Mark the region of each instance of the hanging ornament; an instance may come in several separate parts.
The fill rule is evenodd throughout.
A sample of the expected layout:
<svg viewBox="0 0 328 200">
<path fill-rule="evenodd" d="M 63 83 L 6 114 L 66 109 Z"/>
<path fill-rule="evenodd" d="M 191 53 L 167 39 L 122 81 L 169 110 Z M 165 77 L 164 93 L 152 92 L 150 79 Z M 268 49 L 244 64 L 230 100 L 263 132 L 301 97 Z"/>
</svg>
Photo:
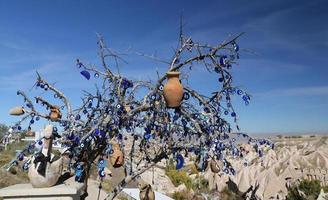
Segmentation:
<svg viewBox="0 0 328 200">
<path fill-rule="evenodd" d="M 19 116 L 24 114 L 25 112 L 24 108 L 21 106 L 17 106 L 17 107 L 10 109 L 9 113 L 10 115 Z"/>
<path fill-rule="evenodd" d="M 88 80 L 89 80 L 91 75 L 90 74 L 88 71 L 84 70 L 79 73 L 86 78 Z"/>
<path fill-rule="evenodd" d="M 181 101 L 183 97 L 183 87 L 179 79 L 180 72 L 167 72 L 167 76 L 168 80 L 163 90 L 164 96 L 166 103 L 167 107 L 172 108 L 176 108 L 180 106 Z"/>
<path fill-rule="evenodd" d="M 184 164 L 184 159 L 182 155 L 180 154 L 178 154 L 176 158 L 176 169 L 178 170 L 182 168 Z"/>
</svg>

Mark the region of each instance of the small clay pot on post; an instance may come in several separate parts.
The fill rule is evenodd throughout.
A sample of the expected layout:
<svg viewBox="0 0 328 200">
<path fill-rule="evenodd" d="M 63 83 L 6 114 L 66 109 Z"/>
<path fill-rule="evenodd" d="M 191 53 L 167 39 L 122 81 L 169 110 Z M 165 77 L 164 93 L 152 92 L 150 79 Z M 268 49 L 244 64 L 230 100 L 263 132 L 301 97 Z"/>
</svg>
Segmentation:
<svg viewBox="0 0 328 200">
<path fill-rule="evenodd" d="M 179 78 L 180 72 L 167 72 L 167 78 L 168 80 L 164 87 L 163 92 L 167 107 L 171 108 L 175 108 L 179 107 L 183 97 L 183 93 L 184 93 L 182 84 L 180 82 Z"/>
<path fill-rule="evenodd" d="M 213 173 L 219 173 L 220 171 L 220 167 L 222 167 L 218 165 L 216 161 L 212 159 L 210 162 L 210 168 Z"/>
<path fill-rule="evenodd" d="M 22 106 L 18 106 L 16 107 L 15 107 L 11 109 L 10 108 L 9 114 L 12 115 L 16 116 L 23 115 L 25 112 L 23 107 Z"/>
<path fill-rule="evenodd" d="M 57 121 L 62 118 L 59 106 L 54 106 L 56 105 L 52 106 L 50 109 L 50 112 L 49 117 L 51 121 Z"/>
<path fill-rule="evenodd" d="M 112 146 L 113 150 L 113 152 L 111 156 L 110 157 L 110 161 L 112 165 L 114 168 L 118 168 L 122 166 L 124 163 L 124 157 L 123 153 L 120 148 L 118 143 L 114 143 Z"/>
</svg>

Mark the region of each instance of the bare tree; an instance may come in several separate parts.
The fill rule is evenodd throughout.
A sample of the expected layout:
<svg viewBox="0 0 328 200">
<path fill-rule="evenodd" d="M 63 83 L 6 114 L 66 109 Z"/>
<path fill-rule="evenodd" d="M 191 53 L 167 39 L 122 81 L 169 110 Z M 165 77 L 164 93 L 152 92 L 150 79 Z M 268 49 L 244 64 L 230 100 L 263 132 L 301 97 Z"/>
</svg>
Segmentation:
<svg viewBox="0 0 328 200">
<path fill-rule="evenodd" d="M 29 120 L 28 130 L 37 120 L 42 119 L 51 121 L 56 124 L 55 128 L 62 134 L 61 142 L 68 147 L 69 156 L 71 160 L 71 168 L 78 171 L 76 180 L 86 182 L 92 164 L 98 165 L 99 175 L 103 179 L 103 160 L 108 157 L 113 158 L 112 165 L 125 168 L 126 176 L 109 194 L 107 199 L 112 199 L 120 193 L 125 186 L 141 174 L 162 160 L 172 155 L 177 161 L 177 169 L 181 168 L 183 164 L 182 152 L 189 152 L 197 156 L 196 165 L 199 170 L 205 170 L 208 160 L 212 159 L 216 164 L 224 166 L 219 169 L 228 174 L 234 174 L 235 170 L 229 163 L 229 155 L 236 157 L 242 156 L 243 152 L 237 145 L 236 137 L 246 138 L 246 142 L 256 145 L 272 144 L 268 141 L 253 139 L 246 134 L 232 132 L 232 126 L 227 118 L 231 117 L 236 124 L 237 115 L 232 104 L 232 95 L 238 95 L 248 105 L 251 97 L 245 91 L 233 85 L 232 67 L 238 61 L 240 50 L 236 40 L 244 34 L 242 33 L 215 45 L 204 44 L 193 41 L 191 37 L 186 36 L 180 31 L 179 44 L 170 60 L 166 61 L 155 56 L 135 52 L 139 55 L 166 64 L 169 72 L 160 76 L 159 72 L 157 81 L 139 81 L 131 80 L 113 71 L 113 67 L 108 64 L 109 58 L 118 69 L 121 62 L 126 62 L 121 54 L 107 47 L 103 37 L 98 34 L 98 53 L 102 66 L 87 65 L 79 59 L 75 62 L 83 75 L 87 80 L 94 78 L 100 79 L 102 84 L 97 86 L 95 93 L 84 91 L 82 98 L 82 104 L 73 110 L 68 98 L 57 88 L 46 80 L 38 73 L 35 86 L 53 94 L 57 98 L 61 100 L 62 105 L 55 105 L 42 97 L 36 97 L 34 102 L 23 92 L 19 90 L 17 94 L 23 97 L 26 104 L 22 118 L 13 128 L 20 131 L 22 122 Z M 188 75 L 193 72 L 195 68 L 203 68 L 209 73 L 217 74 L 218 88 L 208 95 L 204 94 L 188 86 Z M 183 72 L 183 94 L 178 106 L 169 106 L 167 97 L 163 90 L 166 81 L 171 72 Z M 30 144 L 21 154 L 25 155 L 29 152 L 33 152 L 34 144 Z M 46 112 L 36 111 L 34 103 L 45 106 Z M 236 126 L 238 132 L 240 127 Z"/>
</svg>

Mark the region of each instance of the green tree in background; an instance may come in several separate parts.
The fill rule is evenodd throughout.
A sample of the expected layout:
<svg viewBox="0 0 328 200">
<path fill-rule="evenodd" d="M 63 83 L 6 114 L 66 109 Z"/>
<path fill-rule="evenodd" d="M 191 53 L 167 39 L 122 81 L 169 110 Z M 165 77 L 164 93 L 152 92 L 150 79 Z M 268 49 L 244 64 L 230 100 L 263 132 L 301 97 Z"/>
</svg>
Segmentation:
<svg viewBox="0 0 328 200">
<path fill-rule="evenodd" d="M 9 128 L 7 128 L 9 127 L 3 124 L 0 124 L 0 139 L 6 134 Z"/>
</svg>

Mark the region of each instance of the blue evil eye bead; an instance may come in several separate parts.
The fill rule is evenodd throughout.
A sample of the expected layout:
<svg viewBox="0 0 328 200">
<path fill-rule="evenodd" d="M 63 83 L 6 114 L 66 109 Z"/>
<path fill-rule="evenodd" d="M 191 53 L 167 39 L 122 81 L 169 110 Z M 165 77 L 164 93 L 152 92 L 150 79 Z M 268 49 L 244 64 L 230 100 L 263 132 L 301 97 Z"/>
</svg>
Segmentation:
<svg viewBox="0 0 328 200">
<path fill-rule="evenodd" d="M 43 144 L 42 140 L 39 140 L 38 142 L 38 146 L 39 144 L 40 146 Z"/>
<path fill-rule="evenodd" d="M 182 155 L 180 154 L 178 154 L 176 160 L 176 169 L 178 170 L 182 168 L 184 164 L 184 159 Z"/>
<path fill-rule="evenodd" d="M 24 159 L 24 154 L 22 153 L 21 152 L 18 156 L 18 160 L 21 161 Z"/>
<path fill-rule="evenodd" d="M 228 115 L 229 113 L 226 109 L 224 112 L 225 115 Z"/>
<path fill-rule="evenodd" d="M 53 127 L 53 131 L 56 132 L 58 131 L 58 128 L 57 127 Z"/>
<path fill-rule="evenodd" d="M 232 112 L 231 115 L 232 117 L 236 117 L 236 113 L 234 112 Z"/>
<path fill-rule="evenodd" d="M 250 99 L 251 98 L 247 95 L 245 95 L 242 97 L 244 101 L 249 101 Z"/>
<path fill-rule="evenodd" d="M 99 170 L 98 175 L 102 178 L 104 178 L 106 175 L 105 171 L 103 170 Z"/>
<path fill-rule="evenodd" d="M 243 91 L 239 89 L 238 88 L 237 93 L 238 95 L 242 95 L 243 93 Z"/>
<path fill-rule="evenodd" d="M 99 135 L 100 131 L 99 129 L 95 129 L 94 133 L 97 135 Z"/>
<path fill-rule="evenodd" d="M 29 164 L 26 162 L 25 162 L 22 167 L 23 170 L 26 171 L 29 169 Z"/>
<path fill-rule="evenodd" d="M 163 91 L 164 87 L 163 85 L 160 85 L 159 88 L 160 91 Z"/>
<path fill-rule="evenodd" d="M 43 86 L 44 90 L 48 90 L 49 86 L 48 84 L 44 84 L 44 88 Z"/>
<path fill-rule="evenodd" d="M 239 45 L 235 43 L 233 43 L 233 45 L 234 51 L 238 52 L 239 50 Z"/>
<path fill-rule="evenodd" d="M 221 56 L 219 61 L 220 65 L 225 65 L 226 63 L 226 56 Z"/>
<path fill-rule="evenodd" d="M 20 130 L 22 129 L 21 126 L 17 126 L 17 129 Z"/>
<path fill-rule="evenodd" d="M 219 67 L 216 66 L 214 69 L 214 70 L 216 73 L 220 73 Z"/>
<path fill-rule="evenodd" d="M 14 166 L 17 166 L 18 165 L 18 161 L 16 160 L 15 160 L 10 163 Z"/>
<path fill-rule="evenodd" d="M 88 80 L 89 80 L 91 75 L 90 74 L 88 71 L 84 70 L 79 73 Z"/>
<path fill-rule="evenodd" d="M 33 124 L 35 122 L 32 118 L 30 121 L 30 124 Z"/>
<path fill-rule="evenodd" d="M 95 78 L 99 78 L 99 74 L 97 73 L 95 73 L 94 76 Z"/>
<path fill-rule="evenodd" d="M 100 169 L 104 169 L 105 168 L 107 163 L 106 163 L 104 159 L 100 159 L 98 162 L 98 168 Z"/>
<path fill-rule="evenodd" d="M 151 95 L 151 99 L 154 100 L 156 99 L 156 95 Z"/>
<path fill-rule="evenodd" d="M 54 98 L 58 98 L 58 94 L 54 94 Z"/>
<path fill-rule="evenodd" d="M 188 100 L 190 98 L 190 94 L 186 92 L 184 92 L 183 97 L 184 100 Z"/>
<path fill-rule="evenodd" d="M 230 168 L 230 171 L 232 175 L 235 175 L 236 173 L 234 169 L 232 168 Z"/>
<path fill-rule="evenodd" d="M 151 135 L 152 134 L 148 133 L 144 135 L 144 138 L 147 140 L 151 139 Z"/>
<path fill-rule="evenodd" d="M 223 82 L 224 79 L 222 77 L 218 79 L 220 81 L 218 82 Z"/>
<path fill-rule="evenodd" d="M 70 140 L 73 140 L 75 137 L 73 133 L 70 134 L 66 137 Z"/>
<path fill-rule="evenodd" d="M 78 113 L 75 117 L 75 120 L 80 120 L 81 118 L 81 117 Z"/>
</svg>

